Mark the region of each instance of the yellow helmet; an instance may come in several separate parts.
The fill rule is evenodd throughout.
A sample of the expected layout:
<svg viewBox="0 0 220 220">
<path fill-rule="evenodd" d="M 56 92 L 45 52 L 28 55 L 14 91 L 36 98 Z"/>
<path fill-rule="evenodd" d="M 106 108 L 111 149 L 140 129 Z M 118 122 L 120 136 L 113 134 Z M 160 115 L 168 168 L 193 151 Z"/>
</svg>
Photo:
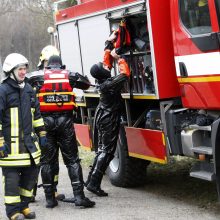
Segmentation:
<svg viewBox="0 0 220 220">
<path fill-rule="evenodd" d="M 38 67 L 42 66 L 44 61 L 46 60 L 47 61 L 49 60 L 50 56 L 56 55 L 59 56 L 59 52 L 56 47 L 52 46 L 53 45 L 49 45 L 45 47 L 44 47 L 41 52 L 41 54 L 39 60 Z"/>
<path fill-rule="evenodd" d="M 208 2 L 206 1 L 208 0 L 199 0 L 198 2 L 198 6 L 201 7 L 205 6 L 205 4 L 206 6 Z"/>
</svg>

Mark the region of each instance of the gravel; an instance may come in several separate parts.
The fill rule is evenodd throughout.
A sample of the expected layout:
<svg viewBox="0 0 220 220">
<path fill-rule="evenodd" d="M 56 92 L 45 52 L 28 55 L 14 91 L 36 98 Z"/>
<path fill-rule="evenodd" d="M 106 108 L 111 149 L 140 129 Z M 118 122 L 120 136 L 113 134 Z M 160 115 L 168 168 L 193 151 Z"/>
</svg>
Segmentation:
<svg viewBox="0 0 220 220">
<path fill-rule="evenodd" d="M 144 186 L 136 188 L 121 188 L 112 186 L 108 180 L 107 176 L 104 176 L 102 187 L 105 190 L 109 193 L 109 197 L 98 197 L 86 190 L 85 191 L 86 196 L 95 201 L 97 205 L 93 208 L 88 209 L 76 208 L 74 204 L 59 202 L 58 208 L 50 209 L 45 208 L 45 202 L 43 190 L 41 187 L 38 191 L 36 202 L 30 205 L 31 209 L 35 211 L 38 219 L 43 220 L 71 220 L 75 219 L 80 220 L 123 220 L 149 220 L 167 220 L 171 219 L 186 220 L 198 220 L 202 219 L 209 220 L 215 220 L 220 219 L 220 211 L 215 190 L 215 184 L 193 179 L 188 176 L 188 163 L 186 162 L 185 166 L 171 165 L 176 169 L 171 169 L 167 166 L 164 167 L 153 164 L 149 166 L 148 180 Z M 66 197 L 72 197 L 72 192 L 66 168 L 61 160 L 58 191 L 61 193 L 65 193 Z M 4 220 L 6 219 L 3 201 L 2 184 L 0 187 L 0 203 L 1 207 L 0 212 L 0 219 Z M 92 161 L 87 158 L 83 162 L 83 167 L 84 177 L 86 177 L 88 173 L 88 164 Z"/>
</svg>

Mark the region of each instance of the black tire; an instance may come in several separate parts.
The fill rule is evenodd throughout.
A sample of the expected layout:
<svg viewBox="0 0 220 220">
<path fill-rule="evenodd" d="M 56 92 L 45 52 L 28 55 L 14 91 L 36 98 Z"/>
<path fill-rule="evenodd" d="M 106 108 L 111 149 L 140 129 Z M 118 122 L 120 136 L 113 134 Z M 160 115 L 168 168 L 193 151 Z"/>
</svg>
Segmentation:
<svg viewBox="0 0 220 220">
<path fill-rule="evenodd" d="M 147 167 L 148 166 L 150 162 L 148 161 L 130 157 L 128 155 L 128 149 L 127 144 L 124 127 L 121 127 L 120 129 L 116 152 L 115 153 L 115 157 L 111 162 L 106 172 L 112 184 L 119 187 L 131 187 L 143 185 L 146 181 Z"/>
</svg>

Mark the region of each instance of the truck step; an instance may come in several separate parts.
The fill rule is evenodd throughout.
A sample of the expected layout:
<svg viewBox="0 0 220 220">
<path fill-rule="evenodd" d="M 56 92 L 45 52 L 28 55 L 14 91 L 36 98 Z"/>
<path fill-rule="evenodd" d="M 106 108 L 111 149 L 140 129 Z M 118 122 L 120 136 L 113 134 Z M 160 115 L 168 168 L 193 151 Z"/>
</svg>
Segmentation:
<svg viewBox="0 0 220 220">
<path fill-rule="evenodd" d="M 199 146 L 197 147 L 193 147 L 192 150 L 194 153 L 201 154 L 209 155 L 213 155 L 213 152 L 211 147 L 203 146 Z"/>
<path fill-rule="evenodd" d="M 215 179 L 215 174 L 211 172 L 203 171 L 199 171 L 195 172 L 190 172 L 190 176 L 193 177 L 209 181 L 214 181 Z"/>
<path fill-rule="evenodd" d="M 192 177 L 193 177 L 209 181 L 211 181 L 215 180 L 214 166 L 213 163 L 205 162 L 207 161 L 201 161 L 203 162 L 198 162 L 192 166 L 194 167 L 191 168 L 190 175 Z"/>
<path fill-rule="evenodd" d="M 194 129 L 203 130 L 207 131 L 211 131 L 211 125 L 207 126 L 200 126 L 196 124 L 191 124 L 193 125 L 189 125 L 189 128 Z"/>
</svg>

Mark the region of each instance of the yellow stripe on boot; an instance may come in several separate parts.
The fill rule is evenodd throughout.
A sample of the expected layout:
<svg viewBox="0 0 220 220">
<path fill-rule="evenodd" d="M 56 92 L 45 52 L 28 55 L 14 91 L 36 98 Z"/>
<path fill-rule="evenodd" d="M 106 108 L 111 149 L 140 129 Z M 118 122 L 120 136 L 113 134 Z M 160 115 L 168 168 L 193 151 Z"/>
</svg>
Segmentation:
<svg viewBox="0 0 220 220">
<path fill-rule="evenodd" d="M 36 216 L 35 212 L 31 212 L 30 208 L 26 208 L 22 210 L 22 212 L 26 219 L 35 219 L 36 217 Z"/>
<path fill-rule="evenodd" d="M 10 217 L 10 220 L 24 220 L 24 215 L 20 213 L 16 213 Z"/>
</svg>

